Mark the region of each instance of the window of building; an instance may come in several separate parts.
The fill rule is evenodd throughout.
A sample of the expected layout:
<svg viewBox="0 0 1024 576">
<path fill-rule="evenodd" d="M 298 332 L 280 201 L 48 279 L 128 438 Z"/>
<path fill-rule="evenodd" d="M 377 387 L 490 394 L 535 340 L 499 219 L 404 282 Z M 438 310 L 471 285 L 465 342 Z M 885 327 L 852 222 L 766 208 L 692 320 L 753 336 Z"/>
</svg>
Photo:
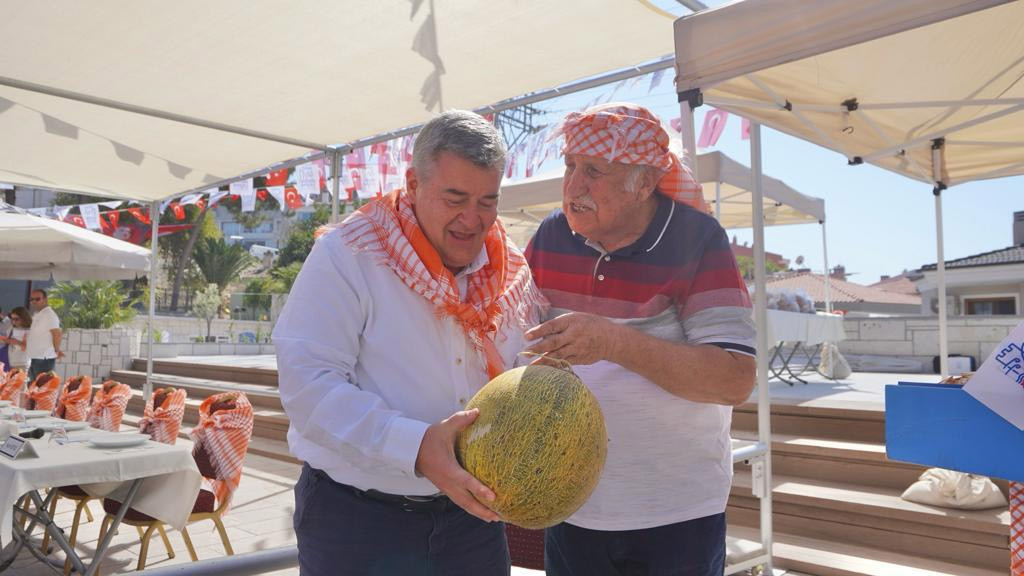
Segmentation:
<svg viewBox="0 0 1024 576">
<path fill-rule="evenodd" d="M 985 296 L 983 297 L 964 297 L 964 310 L 967 315 L 1016 315 L 1016 298 L 1013 296 Z"/>
</svg>

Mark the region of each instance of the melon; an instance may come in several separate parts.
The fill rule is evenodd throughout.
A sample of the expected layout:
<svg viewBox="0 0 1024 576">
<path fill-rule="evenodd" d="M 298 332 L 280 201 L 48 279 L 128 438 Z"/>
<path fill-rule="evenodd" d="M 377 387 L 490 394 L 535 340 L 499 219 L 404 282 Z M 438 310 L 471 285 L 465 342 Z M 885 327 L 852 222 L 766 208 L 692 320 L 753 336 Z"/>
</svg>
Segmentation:
<svg viewBox="0 0 1024 576">
<path fill-rule="evenodd" d="M 598 482 L 606 458 L 607 438 L 603 416 L 596 398 L 570 369 L 539 365 L 531 365 L 506 371 L 487 383 L 467 404 L 466 409 L 479 408 L 479 414 L 474 423 L 460 432 L 456 441 L 456 454 L 462 467 L 495 492 L 496 500 L 481 502 L 498 513 L 504 521 L 524 528 L 539 529 L 554 525 L 568 518 L 586 501 Z"/>
</svg>

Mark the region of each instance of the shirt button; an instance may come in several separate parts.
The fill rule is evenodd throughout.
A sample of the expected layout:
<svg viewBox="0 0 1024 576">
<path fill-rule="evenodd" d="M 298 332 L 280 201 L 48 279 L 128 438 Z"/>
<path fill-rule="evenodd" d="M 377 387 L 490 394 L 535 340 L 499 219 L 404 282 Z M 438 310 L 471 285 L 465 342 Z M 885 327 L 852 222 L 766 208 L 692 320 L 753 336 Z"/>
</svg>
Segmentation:
<svg viewBox="0 0 1024 576">
<path fill-rule="evenodd" d="M 611 261 L 611 257 L 609 256 L 605 256 L 604 260 L 607 262 Z"/>
<path fill-rule="evenodd" d="M 597 276 L 599 281 L 603 281 L 605 278 L 606 277 L 602 274 Z"/>
<path fill-rule="evenodd" d="M 455 359 L 455 364 L 457 365 L 461 365 L 463 361 L 461 357 L 459 357 Z"/>
<path fill-rule="evenodd" d="M 459 401 L 460 405 L 465 406 L 467 402 L 465 398 L 459 398 Z"/>
</svg>

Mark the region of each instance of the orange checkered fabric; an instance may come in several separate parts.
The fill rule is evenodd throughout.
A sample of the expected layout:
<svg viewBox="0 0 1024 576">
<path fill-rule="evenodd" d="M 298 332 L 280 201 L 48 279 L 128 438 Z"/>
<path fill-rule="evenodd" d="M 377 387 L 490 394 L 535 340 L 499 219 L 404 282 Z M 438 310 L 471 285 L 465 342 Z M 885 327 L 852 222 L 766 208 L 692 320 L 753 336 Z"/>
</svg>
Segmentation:
<svg viewBox="0 0 1024 576">
<path fill-rule="evenodd" d="M 243 392 L 228 392 L 210 396 L 200 406 L 200 422 L 190 433 L 195 444 L 194 451 L 205 447 L 218 478 L 212 481 L 207 479 L 216 497 L 218 506 L 224 505 L 226 512 L 233 494 L 240 482 L 245 457 L 252 433 L 254 417 L 252 406 Z M 215 404 L 228 399 L 233 399 L 236 407 L 226 410 L 218 410 L 211 414 L 211 409 Z"/>
<path fill-rule="evenodd" d="M 46 410 L 51 412 L 55 409 L 61 386 L 61 380 L 54 372 L 50 371 L 38 375 L 34 381 L 28 387 L 26 396 L 27 400 L 26 408 L 33 410 Z"/>
<path fill-rule="evenodd" d="M 25 369 L 13 369 L 6 374 L 0 385 L 0 400 L 5 400 L 14 402 L 20 404 L 20 397 L 23 390 L 27 374 Z"/>
<path fill-rule="evenodd" d="M 505 321 L 514 321 L 526 329 L 539 321 L 539 311 L 546 306 L 546 301 L 534 285 L 523 254 L 508 240 L 500 221 L 496 220 L 486 234 L 484 245 L 489 261 L 483 268 L 468 275 L 466 300 L 461 300 L 455 276 L 443 264 L 440 256 L 428 240 L 417 222 L 412 202 L 404 191 L 397 191 L 367 204 L 340 225 L 343 240 L 355 251 L 366 251 L 377 256 L 381 264 L 389 267 L 408 287 L 433 304 L 441 317 L 449 316 L 459 323 L 477 352 L 481 354 L 491 379 L 505 370 L 504 363 L 497 350 L 493 339 Z"/>
<path fill-rule="evenodd" d="M 166 394 L 158 407 L 153 405 L 161 391 L 160 389 L 154 392 L 144 410 L 144 414 L 139 423 L 139 431 L 150 434 L 154 441 L 172 445 L 176 442 L 185 411 L 185 404 L 187 396 L 186 389 L 173 389 L 163 390 Z"/>
<path fill-rule="evenodd" d="M 87 418 L 92 392 L 92 380 L 91 376 L 80 375 L 67 380 L 60 395 L 56 412 L 57 417 L 72 421 L 83 421 Z M 78 386 L 74 390 L 70 390 L 77 381 Z"/>
<path fill-rule="evenodd" d="M 669 148 L 669 137 L 658 118 L 650 111 L 638 105 L 626 103 L 611 103 L 592 107 L 582 112 L 569 113 L 563 122 L 553 131 L 551 138 L 565 135 L 564 154 L 576 154 L 600 158 L 608 162 L 651 166 L 661 171 L 663 175 L 657 184 L 657 191 L 677 202 L 689 205 L 705 213 L 710 211 L 704 199 L 701 185 L 696 181 L 691 172 Z"/>
<path fill-rule="evenodd" d="M 90 426 L 107 431 L 118 432 L 128 402 L 132 395 L 132 390 L 128 385 L 111 380 L 107 380 L 96 392 L 87 418 Z"/>
<path fill-rule="evenodd" d="M 1009 482 L 1011 526 L 1010 531 L 1011 576 L 1024 576 L 1024 482 Z"/>
</svg>

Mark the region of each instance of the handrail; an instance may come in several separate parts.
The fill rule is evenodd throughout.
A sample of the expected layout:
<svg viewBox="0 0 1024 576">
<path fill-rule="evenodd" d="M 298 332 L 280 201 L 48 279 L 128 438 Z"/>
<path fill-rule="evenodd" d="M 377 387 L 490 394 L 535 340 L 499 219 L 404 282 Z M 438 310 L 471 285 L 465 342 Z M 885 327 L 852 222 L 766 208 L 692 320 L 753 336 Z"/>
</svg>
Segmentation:
<svg viewBox="0 0 1024 576">
<path fill-rule="evenodd" d="M 155 569 L 149 569 L 129 573 L 138 576 L 252 576 L 274 571 L 298 567 L 298 551 L 296 546 L 286 546 L 266 550 L 188 563 L 178 564 Z"/>
</svg>

